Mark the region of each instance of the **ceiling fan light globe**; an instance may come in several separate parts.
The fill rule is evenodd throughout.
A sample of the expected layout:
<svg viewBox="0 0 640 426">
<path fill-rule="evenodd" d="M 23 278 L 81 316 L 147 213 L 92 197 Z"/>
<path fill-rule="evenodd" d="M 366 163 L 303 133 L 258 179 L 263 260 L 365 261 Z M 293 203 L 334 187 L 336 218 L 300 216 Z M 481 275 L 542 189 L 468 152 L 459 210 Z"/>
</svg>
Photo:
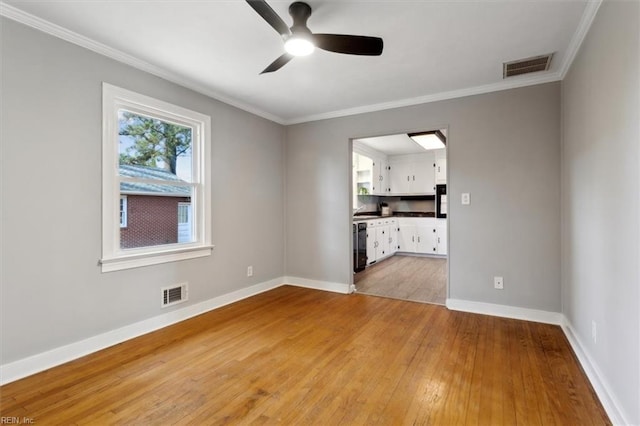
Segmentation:
<svg viewBox="0 0 640 426">
<path fill-rule="evenodd" d="M 284 45 L 286 52 L 292 55 L 297 56 L 306 56 L 312 53 L 315 49 L 315 45 L 311 41 L 306 38 L 293 36 L 286 40 Z"/>
</svg>

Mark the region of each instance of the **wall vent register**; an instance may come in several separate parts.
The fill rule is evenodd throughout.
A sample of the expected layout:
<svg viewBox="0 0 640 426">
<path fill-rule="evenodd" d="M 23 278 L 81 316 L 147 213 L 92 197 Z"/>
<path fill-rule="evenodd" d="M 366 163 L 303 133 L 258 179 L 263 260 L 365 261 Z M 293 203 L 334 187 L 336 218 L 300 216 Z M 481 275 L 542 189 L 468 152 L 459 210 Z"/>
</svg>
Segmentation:
<svg viewBox="0 0 640 426">
<path fill-rule="evenodd" d="M 161 306 L 165 307 L 173 305 L 184 302 L 188 299 L 187 284 L 185 283 L 179 285 L 170 287 L 166 287 L 162 289 L 162 302 Z"/>
<path fill-rule="evenodd" d="M 503 78 L 535 72 L 549 70 L 554 53 L 543 55 L 503 63 Z"/>
</svg>

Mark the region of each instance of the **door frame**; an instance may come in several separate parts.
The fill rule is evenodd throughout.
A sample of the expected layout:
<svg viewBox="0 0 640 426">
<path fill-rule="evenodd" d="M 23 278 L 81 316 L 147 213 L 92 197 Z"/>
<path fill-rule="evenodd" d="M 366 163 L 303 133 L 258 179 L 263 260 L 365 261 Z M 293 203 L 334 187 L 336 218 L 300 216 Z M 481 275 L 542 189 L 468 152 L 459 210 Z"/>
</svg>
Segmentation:
<svg viewBox="0 0 640 426">
<path fill-rule="evenodd" d="M 454 203 L 450 203 L 451 186 L 451 182 L 450 178 L 452 167 L 450 160 L 451 128 L 450 124 L 441 124 L 439 125 L 425 125 L 405 130 L 393 131 L 352 137 L 348 139 L 348 171 L 349 180 L 348 185 L 349 230 L 353 229 L 353 215 L 354 207 L 353 202 L 354 198 L 353 189 L 353 140 L 358 139 L 396 135 L 398 134 L 422 132 L 426 129 L 446 129 L 446 145 L 445 156 L 447 165 L 446 170 L 447 192 L 448 197 L 447 214 L 447 231 L 446 233 L 447 257 L 446 301 L 451 297 L 451 261 L 452 257 L 450 236 L 452 224 L 451 219 L 451 210 L 454 209 Z M 353 293 L 356 289 L 354 281 L 354 273 L 353 260 L 349 264 L 349 292 Z M 349 257 L 353 258 L 353 241 L 352 234 L 349 232 Z"/>
</svg>

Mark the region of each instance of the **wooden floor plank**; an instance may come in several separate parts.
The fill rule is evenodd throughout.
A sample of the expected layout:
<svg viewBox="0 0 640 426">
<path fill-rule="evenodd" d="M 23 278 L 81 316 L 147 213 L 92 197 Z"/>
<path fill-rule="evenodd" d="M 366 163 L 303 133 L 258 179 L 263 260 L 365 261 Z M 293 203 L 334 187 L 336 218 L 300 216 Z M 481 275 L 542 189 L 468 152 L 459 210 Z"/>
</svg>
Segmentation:
<svg viewBox="0 0 640 426">
<path fill-rule="evenodd" d="M 344 295 L 284 286 L 115 346 L 0 388 L 0 416 L 30 417 L 38 424 L 335 424 L 413 424 L 525 425 L 611 424 L 559 327 L 543 324 L 451 311 L 441 306 L 359 295 Z"/>
</svg>

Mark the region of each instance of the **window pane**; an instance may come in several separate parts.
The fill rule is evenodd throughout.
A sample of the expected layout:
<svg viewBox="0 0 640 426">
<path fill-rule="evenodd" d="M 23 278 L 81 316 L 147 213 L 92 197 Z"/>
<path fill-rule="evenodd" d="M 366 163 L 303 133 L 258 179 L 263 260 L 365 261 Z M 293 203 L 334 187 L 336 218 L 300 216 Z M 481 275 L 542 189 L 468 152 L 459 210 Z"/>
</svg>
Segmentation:
<svg viewBox="0 0 640 426">
<path fill-rule="evenodd" d="M 191 204 L 192 203 L 182 202 L 178 204 L 178 243 L 190 242 L 194 241 L 193 234 Z"/>
<path fill-rule="evenodd" d="M 193 222 L 191 216 L 191 188 L 182 186 L 168 185 L 154 185 L 158 187 L 162 187 L 167 191 L 163 194 L 146 194 L 142 192 L 136 193 L 128 192 L 126 200 L 127 214 L 127 228 L 120 228 L 120 248 L 123 249 L 154 246 L 170 244 L 193 242 Z M 126 182 L 121 184 L 121 190 L 140 184 Z"/>
<path fill-rule="evenodd" d="M 120 227 L 124 229 L 127 225 L 127 197 L 125 196 L 120 196 L 120 209 L 119 213 L 120 219 Z"/>
<path fill-rule="evenodd" d="M 192 137 L 193 133 L 191 128 L 175 124 L 155 118 L 139 115 L 126 110 L 120 109 L 118 113 L 119 141 L 119 162 L 121 166 L 125 165 L 143 167 L 153 170 L 163 171 L 187 182 L 192 182 Z"/>
</svg>

